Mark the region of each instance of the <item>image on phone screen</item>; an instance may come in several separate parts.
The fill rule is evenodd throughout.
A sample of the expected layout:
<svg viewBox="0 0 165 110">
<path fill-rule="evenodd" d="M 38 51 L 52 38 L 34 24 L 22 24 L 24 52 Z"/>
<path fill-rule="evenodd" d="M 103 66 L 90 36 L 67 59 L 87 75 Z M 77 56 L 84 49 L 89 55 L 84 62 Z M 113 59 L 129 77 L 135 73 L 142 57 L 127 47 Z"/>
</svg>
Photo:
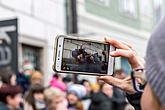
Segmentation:
<svg viewBox="0 0 165 110">
<path fill-rule="evenodd" d="M 66 71 L 86 72 L 91 73 L 97 73 L 106 74 L 108 69 L 109 51 L 110 45 L 96 42 L 85 41 L 72 39 L 64 38 L 62 59 L 62 63 L 61 70 Z"/>
</svg>

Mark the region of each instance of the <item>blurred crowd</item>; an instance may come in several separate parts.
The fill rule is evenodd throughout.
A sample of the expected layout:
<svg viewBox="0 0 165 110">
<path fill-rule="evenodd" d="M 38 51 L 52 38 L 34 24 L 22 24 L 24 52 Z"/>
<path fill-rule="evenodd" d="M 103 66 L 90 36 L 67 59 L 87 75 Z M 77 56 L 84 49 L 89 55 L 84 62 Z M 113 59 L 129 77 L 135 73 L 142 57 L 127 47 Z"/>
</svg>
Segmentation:
<svg viewBox="0 0 165 110">
<path fill-rule="evenodd" d="M 49 82 L 49 86 L 45 87 L 43 85 L 43 78 L 44 78 L 43 74 L 39 71 L 34 70 L 33 66 L 28 62 L 23 66 L 23 71 L 17 74 L 14 74 L 10 69 L 6 68 L 1 69 L 0 72 L 0 110 L 133 110 L 127 102 L 125 97 L 125 93 L 119 89 L 115 88 L 110 85 L 100 81 L 99 80 L 93 83 L 88 80 L 84 79 L 80 80 L 75 83 L 73 79 L 70 75 L 66 75 L 65 77 L 62 77 L 62 75 L 55 73 L 52 76 L 52 77 Z M 117 70 L 115 75 L 119 78 L 124 78 L 124 72 L 121 70 Z"/>
</svg>

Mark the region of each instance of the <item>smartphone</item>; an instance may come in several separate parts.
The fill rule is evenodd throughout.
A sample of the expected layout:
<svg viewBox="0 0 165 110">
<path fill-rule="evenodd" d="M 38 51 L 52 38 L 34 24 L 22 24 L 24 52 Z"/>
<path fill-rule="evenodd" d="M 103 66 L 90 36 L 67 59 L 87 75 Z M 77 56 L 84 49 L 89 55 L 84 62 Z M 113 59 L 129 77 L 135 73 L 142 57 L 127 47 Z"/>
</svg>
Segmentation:
<svg viewBox="0 0 165 110">
<path fill-rule="evenodd" d="M 55 50 L 54 61 L 53 70 L 57 72 L 68 73 L 72 73 L 88 75 L 113 75 L 114 67 L 114 57 L 112 57 L 110 56 L 110 52 L 115 50 L 116 49 L 112 46 L 104 42 L 98 41 L 93 41 L 85 39 L 79 37 L 67 36 L 63 35 L 59 35 L 56 37 L 55 46 L 56 47 Z"/>
</svg>

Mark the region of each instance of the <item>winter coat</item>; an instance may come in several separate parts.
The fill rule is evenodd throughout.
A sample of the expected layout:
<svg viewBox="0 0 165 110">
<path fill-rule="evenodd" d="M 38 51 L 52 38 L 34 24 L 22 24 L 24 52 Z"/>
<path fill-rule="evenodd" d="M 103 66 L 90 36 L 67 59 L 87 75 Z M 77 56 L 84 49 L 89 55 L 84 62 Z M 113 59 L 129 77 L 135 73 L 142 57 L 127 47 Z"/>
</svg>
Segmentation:
<svg viewBox="0 0 165 110">
<path fill-rule="evenodd" d="M 17 76 L 17 84 L 21 86 L 23 90 L 23 94 L 24 93 L 29 89 L 30 83 L 29 78 L 28 78 L 23 74 L 25 73 L 18 73 Z"/>
<path fill-rule="evenodd" d="M 109 96 L 106 96 L 103 92 L 100 92 L 93 94 L 91 100 L 91 104 L 89 108 L 89 110 L 113 110 L 113 99 L 108 97 Z"/>
<path fill-rule="evenodd" d="M 125 92 L 121 90 L 118 88 L 114 87 L 114 91 L 113 94 L 114 92 L 113 96 L 114 98 L 113 97 L 114 101 L 114 106 L 115 110 L 124 110 L 124 109 L 126 105 L 126 99 Z"/>
<path fill-rule="evenodd" d="M 140 101 L 142 94 L 141 92 L 133 94 L 129 95 L 131 94 L 126 94 L 126 96 L 131 105 L 136 109 L 134 110 L 141 110 Z"/>
</svg>

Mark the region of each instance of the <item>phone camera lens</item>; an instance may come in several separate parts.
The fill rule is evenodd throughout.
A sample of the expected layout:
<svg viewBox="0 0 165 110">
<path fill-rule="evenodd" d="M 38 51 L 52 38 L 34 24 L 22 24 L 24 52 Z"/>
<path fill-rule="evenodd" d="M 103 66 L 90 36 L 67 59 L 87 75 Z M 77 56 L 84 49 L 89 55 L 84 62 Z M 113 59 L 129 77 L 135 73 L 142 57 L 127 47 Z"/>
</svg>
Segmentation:
<svg viewBox="0 0 165 110">
<path fill-rule="evenodd" d="M 60 60 L 59 57 L 58 60 Z"/>
<path fill-rule="evenodd" d="M 61 45 L 58 46 L 61 47 Z"/>
</svg>

